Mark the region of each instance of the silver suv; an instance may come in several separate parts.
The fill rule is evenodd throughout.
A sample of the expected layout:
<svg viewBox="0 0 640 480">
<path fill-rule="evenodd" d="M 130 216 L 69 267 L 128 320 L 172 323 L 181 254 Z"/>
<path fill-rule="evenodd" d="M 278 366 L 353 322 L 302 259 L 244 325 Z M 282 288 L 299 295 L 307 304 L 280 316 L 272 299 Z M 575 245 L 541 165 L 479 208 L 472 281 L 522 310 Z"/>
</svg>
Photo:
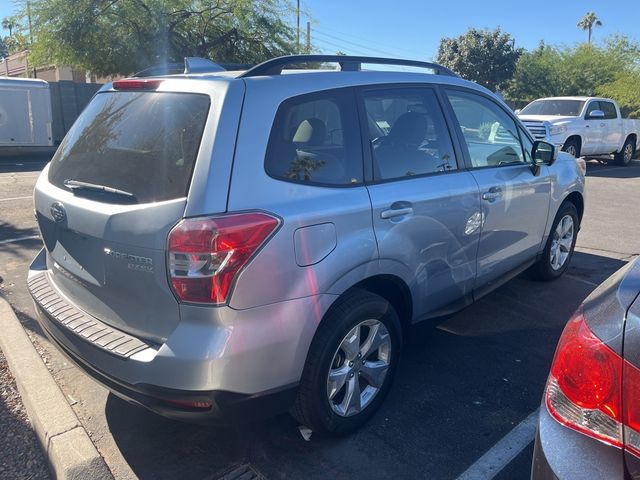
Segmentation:
<svg viewBox="0 0 640 480">
<path fill-rule="evenodd" d="M 290 410 L 298 420 L 316 431 L 341 435 L 359 426 L 378 409 L 392 383 L 404 336 L 413 323 L 454 313 L 526 269 L 545 281 L 560 277 L 570 262 L 584 208 L 584 175 L 575 159 L 532 137 L 506 105 L 491 92 L 433 63 L 343 56 L 297 56 L 273 59 L 244 72 L 226 72 L 202 60 L 187 59 L 185 74 L 123 79 L 104 86 L 81 115 L 38 180 L 33 198 L 44 246 L 29 269 L 28 283 L 42 326 L 55 344 L 85 371 L 117 395 L 168 417 L 193 421 L 243 419 Z M 436 74 L 390 70 L 389 64 L 432 70 Z M 385 64 L 387 71 L 363 70 L 363 65 Z M 324 68 L 329 61 L 339 64 L 334 72 Z"/>
</svg>

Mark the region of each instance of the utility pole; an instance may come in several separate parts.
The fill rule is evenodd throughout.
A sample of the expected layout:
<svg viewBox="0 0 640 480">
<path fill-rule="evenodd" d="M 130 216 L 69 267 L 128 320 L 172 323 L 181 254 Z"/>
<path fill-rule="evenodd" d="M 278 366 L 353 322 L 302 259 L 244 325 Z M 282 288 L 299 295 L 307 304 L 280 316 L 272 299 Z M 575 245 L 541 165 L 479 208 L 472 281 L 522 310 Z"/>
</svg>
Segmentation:
<svg viewBox="0 0 640 480">
<path fill-rule="evenodd" d="M 297 0 L 297 53 L 300 53 L 300 0 Z"/>
<path fill-rule="evenodd" d="M 34 47 L 33 46 L 33 39 L 32 28 L 31 13 L 30 2 L 31 1 L 27 0 L 27 13 L 29 30 L 30 44 L 30 48 Z M 37 78 L 37 71 L 35 66 L 34 64 L 33 70 L 33 74 L 34 78 Z"/>
<path fill-rule="evenodd" d="M 311 52 L 311 30 L 310 21 L 307 21 L 307 26 L 306 45 L 306 54 L 310 54 Z"/>
</svg>

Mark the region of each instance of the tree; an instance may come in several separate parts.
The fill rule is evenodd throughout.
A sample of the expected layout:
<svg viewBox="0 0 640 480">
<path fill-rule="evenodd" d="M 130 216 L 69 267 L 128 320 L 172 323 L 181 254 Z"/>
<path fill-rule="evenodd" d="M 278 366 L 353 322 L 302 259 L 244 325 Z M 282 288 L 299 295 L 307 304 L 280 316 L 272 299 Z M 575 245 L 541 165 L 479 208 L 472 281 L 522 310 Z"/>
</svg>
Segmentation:
<svg viewBox="0 0 640 480">
<path fill-rule="evenodd" d="M 594 12 L 587 12 L 581 19 L 576 26 L 584 31 L 588 31 L 588 43 L 591 44 L 592 35 L 592 31 L 594 26 L 602 26 L 602 22 L 599 20 Z"/>
<path fill-rule="evenodd" d="M 557 95 L 562 88 L 562 79 L 558 66 L 562 60 L 561 54 L 557 49 L 548 46 L 541 42 L 538 48 L 530 52 L 523 53 L 518 60 L 514 74 L 507 89 L 507 98 L 521 104 L 525 104 L 537 98 Z"/>
<path fill-rule="evenodd" d="M 617 79 L 613 81 L 600 86 L 595 90 L 598 95 L 616 100 L 620 106 L 623 116 L 628 116 L 632 118 L 640 118 L 640 94 L 638 85 L 640 85 L 640 71 L 634 71 L 620 74 Z"/>
<path fill-rule="evenodd" d="M 26 50 L 29 46 L 26 30 L 18 15 L 3 18 L 1 25 L 3 29 L 9 31 L 9 35 L 2 39 L 2 49 L 0 49 L 0 57 L 8 55 Z"/>
<path fill-rule="evenodd" d="M 3 29 L 8 30 L 9 30 L 9 36 L 12 36 L 13 29 L 15 28 L 17 23 L 15 18 L 13 17 L 5 17 L 2 21 L 1 25 Z"/>
<path fill-rule="evenodd" d="M 492 31 L 470 28 L 466 33 L 456 38 L 441 38 L 437 56 L 437 62 L 449 68 L 463 77 L 476 82 L 492 90 L 500 89 L 506 85 L 514 73 L 518 59 L 522 53 L 522 49 L 515 49 L 514 40 L 508 33 L 503 33 L 499 27 Z"/>
<path fill-rule="evenodd" d="M 8 47 L 6 43 L 6 38 L 0 37 L 0 58 L 2 58 L 6 57 L 9 53 L 8 51 Z"/>
<path fill-rule="evenodd" d="M 295 31 L 287 21 L 292 17 L 288 0 L 153 0 L 30 0 L 35 40 L 32 49 L 31 62 L 35 64 L 65 64 L 103 76 L 117 74 L 127 75 L 151 65 L 169 62 L 181 62 L 184 56 L 207 57 L 222 63 L 256 63 L 271 57 L 295 52 Z"/>
<path fill-rule="evenodd" d="M 507 98 L 521 104 L 541 97 L 565 95 L 577 95 L 592 96 L 597 95 L 601 86 L 615 82 L 619 76 L 639 71 L 640 65 L 640 44 L 619 35 L 608 38 L 600 47 L 584 44 L 573 47 L 559 49 L 542 44 L 537 49 L 523 54 L 517 63 L 516 70 L 507 90 Z M 634 94 L 640 98 L 637 86 Z"/>
</svg>

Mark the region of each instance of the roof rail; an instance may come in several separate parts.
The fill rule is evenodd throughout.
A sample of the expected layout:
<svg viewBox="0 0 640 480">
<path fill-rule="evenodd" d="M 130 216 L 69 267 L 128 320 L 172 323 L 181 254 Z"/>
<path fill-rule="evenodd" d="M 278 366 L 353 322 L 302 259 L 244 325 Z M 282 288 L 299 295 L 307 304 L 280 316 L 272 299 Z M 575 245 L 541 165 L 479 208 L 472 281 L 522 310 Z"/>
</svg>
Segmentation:
<svg viewBox="0 0 640 480">
<path fill-rule="evenodd" d="M 437 74 L 458 77 L 455 73 L 449 69 L 440 65 L 434 63 L 410 60 L 360 56 L 330 55 L 292 55 L 274 58 L 266 61 L 248 70 L 237 78 L 243 78 L 259 76 L 280 75 L 285 67 L 303 63 L 312 63 L 327 62 L 338 63 L 341 71 L 360 71 L 363 63 L 369 64 L 386 65 L 407 66 L 431 69 Z"/>
</svg>

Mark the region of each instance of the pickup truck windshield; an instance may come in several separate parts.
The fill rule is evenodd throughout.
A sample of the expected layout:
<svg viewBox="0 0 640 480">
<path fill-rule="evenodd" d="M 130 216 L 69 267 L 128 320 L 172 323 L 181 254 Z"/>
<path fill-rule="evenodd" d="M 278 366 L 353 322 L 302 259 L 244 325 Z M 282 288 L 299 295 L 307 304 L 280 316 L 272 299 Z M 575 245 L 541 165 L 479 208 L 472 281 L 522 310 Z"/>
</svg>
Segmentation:
<svg viewBox="0 0 640 480">
<path fill-rule="evenodd" d="M 184 197 L 187 193 L 210 102 L 209 97 L 201 94 L 154 92 L 109 92 L 98 94 L 79 117 L 61 144 L 51 162 L 49 173 L 49 181 L 60 188 L 107 203 L 148 203 Z"/>
<path fill-rule="evenodd" d="M 522 115 L 541 115 L 564 116 L 579 116 L 586 102 L 578 100 L 560 100 L 550 99 L 548 100 L 537 100 L 531 103 L 521 110 L 519 114 Z"/>
</svg>

